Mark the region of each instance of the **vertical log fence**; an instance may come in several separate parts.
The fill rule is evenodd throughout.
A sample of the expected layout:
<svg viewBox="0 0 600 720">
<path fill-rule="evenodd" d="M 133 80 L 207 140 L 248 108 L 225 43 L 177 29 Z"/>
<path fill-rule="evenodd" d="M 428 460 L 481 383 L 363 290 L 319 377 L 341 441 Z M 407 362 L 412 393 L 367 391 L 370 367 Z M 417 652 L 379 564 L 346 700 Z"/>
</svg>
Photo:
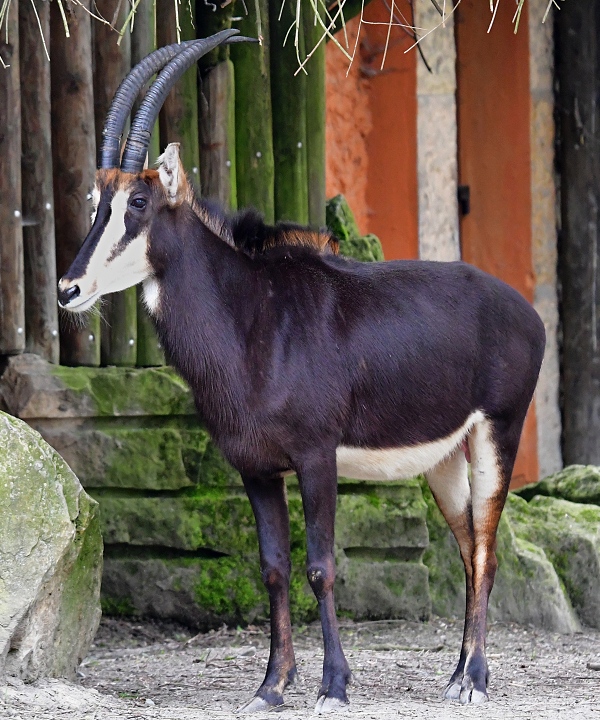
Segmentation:
<svg viewBox="0 0 600 720">
<path fill-rule="evenodd" d="M 288 30 L 295 21 L 295 0 L 287 0 L 283 6 L 263 0 L 245 4 L 238 0 L 219 6 L 199 0 L 194 4 L 141 0 L 133 22 L 124 27 L 129 5 L 118 0 L 82 0 L 81 4 L 63 3 L 64 17 L 58 3 L 47 0 L 11 0 L 0 40 L 0 356 L 31 351 L 56 364 L 148 366 L 164 364 L 164 356 L 137 289 L 106 297 L 100 312 L 77 317 L 57 312 L 56 281 L 70 265 L 90 227 L 91 193 L 104 118 L 116 87 L 130 67 L 158 46 L 176 42 L 178 23 L 181 40 L 206 36 L 232 25 L 248 36 L 261 35 L 262 43 L 224 46 L 210 53 L 176 85 L 164 106 L 148 152 L 151 165 L 168 142 L 180 141 L 185 168 L 203 195 L 216 198 L 231 208 L 255 206 L 269 222 L 284 219 L 321 226 L 325 221 L 325 42 L 312 54 L 305 72 L 294 75 L 300 58 L 315 47 L 322 33 L 307 2 L 298 30 Z M 125 29 L 119 43 L 117 30 Z M 106 22 L 93 19 L 92 12 Z"/>
</svg>

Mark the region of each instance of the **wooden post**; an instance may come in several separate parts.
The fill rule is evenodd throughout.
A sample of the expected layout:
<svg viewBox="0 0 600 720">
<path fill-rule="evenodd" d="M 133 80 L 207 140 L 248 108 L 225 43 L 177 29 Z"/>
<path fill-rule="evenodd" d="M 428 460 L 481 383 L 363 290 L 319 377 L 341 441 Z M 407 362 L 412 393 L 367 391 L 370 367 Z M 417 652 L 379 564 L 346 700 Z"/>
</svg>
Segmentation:
<svg viewBox="0 0 600 720">
<path fill-rule="evenodd" d="M 237 201 L 239 207 L 253 206 L 263 213 L 267 222 L 273 222 L 275 216 L 274 201 L 274 171 L 269 50 L 269 23 L 268 0 L 259 0 L 260 22 L 262 45 L 244 43 L 232 45 L 230 50 L 235 72 L 235 121 Z M 237 24 L 242 34 L 257 38 L 258 28 L 255 3 L 247 3 L 248 15 Z"/>
<path fill-rule="evenodd" d="M 96 0 L 95 6 L 97 13 L 108 21 L 110 25 L 95 21 L 92 27 L 93 31 L 95 68 L 94 73 L 94 101 L 96 140 L 96 147 L 100 148 L 102 141 L 102 128 L 114 94 L 119 84 L 130 68 L 130 37 L 128 29 L 121 39 L 120 45 L 117 44 L 119 37 L 115 29 L 121 29 L 130 7 L 121 0 Z M 137 348 L 137 294 L 134 287 L 122 292 L 111 294 L 105 298 L 102 309 L 103 321 L 101 325 L 101 360 L 103 365 L 132 366 L 136 364 Z"/>
<path fill-rule="evenodd" d="M 600 109 L 597 98 L 600 87 L 600 53 L 598 47 L 600 28 L 600 15 L 597 2 L 561 3 L 561 10 L 553 16 L 556 27 L 556 72 L 559 83 L 557 106 L 559 110 L 559 166 L 561 173 L 561 210 L 562 218 L 559 248 L 559 272 L 562 288 L 562 319 L 563 342 L 562 363 L 563 447 L 565 464 L 600 464 L 600 317 L 600 174 L 600 156 L 597 149 L 600 139 Z"/>
<path fill-rule="evenodd" d="M 200 175 L 202 195 L 219 199 L 224 205 L 235 209 L 237 205 L 236 189 L 234 75 L 233 65 L 229 59 L 229 45 L 222 45 L 202 58 L 199 63 L 201 74 L 198 96 L 199 101 L 200 143 Z M 235 2 L 213 9 L 202 0 L 196 1 L 196 30 L 199 37 L 209 36 L 221 30 L 231 27 L 231 19 L 235 6 Z"/>
<path fill-rule="evenodd" d="M 308 223 L 308 199 L 306 117 L 307 83 L 305 74 L 301 72 L 294 76 L 298 66 L 297 51 L 294 43 L 297 35 L 298 55 L 304 59 L 304 30 L 302 26 L 287 33 L 295 18 L 296 3 L 291 0 L 285 0 L 282 7 L 277 3 L 269 3 L 271 42 L 270 46 L 271 90 L 273 110 L 273 146 L 275 170 L 275 216 L 277 220 L 290 220 L 304 224 Z"/>
<path fill-rule="evenodd" d="M 307 64 L 308 75 L 306 79 L 306 128 L 308 191 L 308 218 L 311 225 L 318 227 L 325 226 L 326 192 L 325 186 L 326 150 L 325 142 L 326 118 L 325 52 L 326 46 L 324 41 L 316 47 L 323 33 L 320 23 L 315 23 L 314 9 L 307 4 L 303 9 L 303 21 L 306 55 L 316 48 Z"/>
<path fill-rule="evenodd" d="M 82 0 L 83 6 L 63 3 L 69 25 L 70 37 L 66 37 L 58 2 L 52 2 L 50 11 L 52 56 L 51 71 L 52 137 L 57 273 L 59 277 L 66 271 L 75 257 L 90 227 L 91 191 L 94 182 L 96 149 L 94 122 L 91 31 L 90 0 Z M 68 365 L 100 365 L 100 323 L 97 315 L 76 318 L 65 314 L 61 319 L 61 363 Z"/>
<path fill-rule="evenodd" d="M 38 16 L 46 46 L 50 48 L 50 3 L 46 0 L 34 0 L 37 17 L 31 2 L 19 3 L 22 149 L 22 196 L 25 293 L 25 307 L 26 349 L 54 363 L 59 363 L 58 314 L 56 283 L 56 263 L 54 221 L 54 204 L 52 170 L 50 91 L 50 64 L 41 41 Z"/>
<path fill-rule="evenodd" d="M 0 354 L 22 353 L 25 348 L 25 329 L 22 220 L 21 201 L 21 131 L 19 53 L 18 4 L 11 2 L 0 39 L 0 129 Z"/>
<path fill-rule="evenodd" d="M 160 113 L 160 142 L 162 150 L 170 142 L 181 142 L 181 160 L 186 171 L 197 186 L 199 186 L 199 148 L 198 125 L 197 72 L 195 65 L 187 71 L 171 91 Z M 175 7 L 174 2 L 157 2 L 156 7 L 157 44 L 161 46 L 177 42 Z M 190 5 L 182 2 L 179 6 L 179 21 L 181 29 L 180 41 L 196 38 L 196 33 L 190 15 Z"/>
<path fill-rule="evenodd" d="M 141 366 L 153 366 L 164 365 L 164 355 L 162 351 L 152 322 L 144 306 L 142 298 L 142 288 L 138 285 L 137 290 L 137 352 L 136 365 Z M 155 17 L 153 2 L 144 2 L 138 5 L 133 31 L 131 35 L 131 61 L 132 67 L 156 48 Z M 158 127 L 155 127 L 151 137 L 148 153 L 149 166 L 153 166 L 160 152 Z"/>
</svg>

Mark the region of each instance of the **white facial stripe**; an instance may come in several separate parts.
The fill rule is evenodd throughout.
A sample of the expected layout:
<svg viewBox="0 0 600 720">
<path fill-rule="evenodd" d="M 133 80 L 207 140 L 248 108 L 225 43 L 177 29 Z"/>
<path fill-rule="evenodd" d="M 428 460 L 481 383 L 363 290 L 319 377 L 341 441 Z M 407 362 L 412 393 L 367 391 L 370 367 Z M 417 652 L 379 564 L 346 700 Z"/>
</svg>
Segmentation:
<svg viewBox="0 0 600 720">
<path fill-rule="evenodd" d="M 470 415 L 464 424 L 448 436 L 421 445 L 384 449 L 374 449 L 340 446 L 336 450 L 338 476 L 364 480 L 390 480 L 414 477 L 433 468 L 454 452 L 474 426 L 484 420 L 484 415 L 480 410 Z"/>
<path fill-rule="evenodd" d="M 84 275 L 76 280 L 80 290 L 81 304 L 69 307 L 74 310 L 83 309 L 91 297 L 119 291 L 131 287 L 147 278 L 151 271 L 147 258 L 148 239 L 147 232 L 142 232 L 136 237 L 131 239 L 123 249 L 116 250 L 122 238 L 126 235 L 125 218 L 129 196 L 129 192 L 119 189 L 114 195 L 111 202 L 111 214 L 103 233 L 89 261 Z"/>
</svg>

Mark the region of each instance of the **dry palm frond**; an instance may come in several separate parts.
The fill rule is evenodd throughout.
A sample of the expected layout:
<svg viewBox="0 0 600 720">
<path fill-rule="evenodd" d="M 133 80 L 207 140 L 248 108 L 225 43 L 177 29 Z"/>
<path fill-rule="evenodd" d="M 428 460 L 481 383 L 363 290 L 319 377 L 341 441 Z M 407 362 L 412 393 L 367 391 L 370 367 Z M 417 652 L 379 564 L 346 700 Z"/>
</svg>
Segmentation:
<svg viewBox="0 0 600 720">
<path fill-rule="evenodd" d="M 440 27 L 445 27 L 447 19 L 452 16 L 461 0 L 457 0 L 451 9 L 447 10 L 447 0 L 408 0 L 413 8 L 416 2 L 431 2 L 441 17 L 441 22 L 434 27 L 427 29 L 417 28 L 412 21 L 408 21 L 399 13 L 395 0 L 384 0 L 389 16 L 389 21 L 382 23 L 373 23 L 364 19 L 364 10 L 368 0 L 296 0 L 281 0 L 282 3 L 295 1 L 296 7 L 295 18 L 287 33 L 286 38 L 293 33 L 298 60 L 298 72 L 306 72 L 306 64 L 317 48 L 324 42 L 330 40 L 345 56 L 351 66 L 355 58 L 363 25 L 380 24 L 387 26 L 387 34 L 383 57 L 382 68 L 387 55 L 392 27 L 400 27 L 415 40 L 407 51 L 419 46 L 422 40 Z M 95 20 L 113 27 L 118 35 L 118 45 L 128 29 L 132 29 L 137 9 L 142 2 L 156 3 L 158 0 L 121 0 L 131 5 L 126 18 L 121 28 L 115 27 L 116 16 L 111 20 L 91 10 L 80 0 L 52 0 L 58 3 L 66 36 L 70 36 L 69 26 L 65 5 L 79 6 Z M 313 48 L 306 48 L 305 58 L 299 56 L 299 37 L 303 14 L 308 12 L 314 17 L 314 23 L 321 27 L 321 36 Z M 0 0 L 0 38 L 3 32 L 8 45 L 8 12 L 12 3 L 19 0 Z M 345 23 L 358 14 L 358 30 L 354 48 L 350 50 Z M 193 18 L 191 0 L 172 0 L 175 10 L 177 41 L 180 42 L 180 4 L 187 4 L 187 10 Z M 510 0 L 488 0 L 491 16 L 488 32 L 492 29 L 500 2 L 510 2 Z M 516 7 L 513 20 L 515 34 L 517 32 L 525 0 L 514 0 Z M 259 42 L 263 42 L 262 25 L 258 0 L 254 0 L 257 22 L 257 35 Z M 548 0 L 542 23 L 546 20 L 552 7 L 560 8 L 559 0 Z M 40 36 L 48 60 L 49 55 L 40 25 Z M 35 0 L 21 0 L 31 2 L 39 24 Z M 342 42 L 335 36 L 338 31 L 343 31 Z M 221 0 L 220 5 L 224 6 L 234 0 Z M 0 67 L 7 67 L 1 56 Z"/>
</svg>

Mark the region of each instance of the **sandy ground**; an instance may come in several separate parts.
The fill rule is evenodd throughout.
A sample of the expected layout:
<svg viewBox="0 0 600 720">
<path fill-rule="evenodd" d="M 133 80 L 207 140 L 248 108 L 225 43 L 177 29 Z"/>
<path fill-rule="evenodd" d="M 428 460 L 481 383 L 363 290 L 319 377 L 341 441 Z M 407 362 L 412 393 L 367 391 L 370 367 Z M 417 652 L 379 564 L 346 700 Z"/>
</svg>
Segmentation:
<svg viewBox="0 0 600 720">
<path fill-rule="evenodd" d="M 468 707 L 438 699 L 458 655 L 462 623 L 435 619 L 426 624 L 398 621 L 342 624 L 342 638 L 355 679 L 349 694 L 351 705 L 339 715 L 360 720 L 402 718 L 453 720 L 463 718 L 555 720 L 561 718 L 600 720 L 600 632 L 590 630 L 580 634 L 564 636 L 515 625 L 496 624 L 490 627 L 488 649 L 491 673 L 490 704 Z M 205 720 L 232 718 L 236 707 L 251 697 L 263 678 L 268 656 L 268 637 L 265 627 L 250 627 L 244 630 L 221 630 L 192 637 L 187 629 L 172 625 L 104 619 L 90 654 L 81 666 L 79 682 L 44 681 L 30 686 L 15 681 L 0 688 L 0 719 L 75 720 Z M 320 677 L 322 658 L 319 627 L 313 625 L 296 629 L 295 638 L 300 681 L 286 692 L 286 705 L 278 712 L 282 720 L 312 717 Z"/>
</svg>

